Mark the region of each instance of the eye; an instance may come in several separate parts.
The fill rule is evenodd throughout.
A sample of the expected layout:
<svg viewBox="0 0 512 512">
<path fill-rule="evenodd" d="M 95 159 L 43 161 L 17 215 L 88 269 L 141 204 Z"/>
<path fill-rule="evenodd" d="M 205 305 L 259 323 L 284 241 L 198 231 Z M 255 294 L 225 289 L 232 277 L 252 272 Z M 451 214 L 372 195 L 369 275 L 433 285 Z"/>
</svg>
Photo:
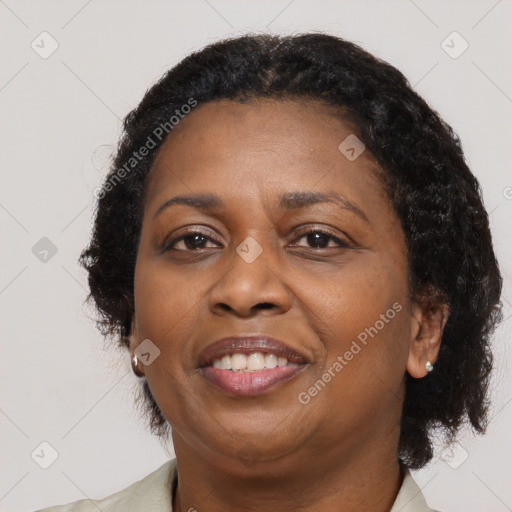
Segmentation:
<svg viewBox="0 0 512 512">
<path fill-rule="evenodd" d="M 305 239 L 308 245 L 301 245 L 291 244 L 297 247 L 306 247 L 321 249 L 334 248 L 338 247 L 347 248 L 353 247 L 347 242 L 334 235 L 334 234 L 326 230 L 315 228 L 302 233 L 300 237 L 295 239 L 295 241 Z M 329 245 L 332 241 L 336 245 Z"/>
<path fill-rule="evenodd" d="M 196 251 L 204 249 L 219 248 L 221 244 L 206 234 L 200 231 L 190 231 L 170 240 L 166 240 L 161 247 L 164 252 L 173 250 L 176 251 Z M 318 249 L 341 248 L 350 248 L 353 246 L 327 230 L 315 228 L 304 232 L 290 244 L 293 246 Z M 296 242 L 305 239 L 307 245 L 298 244 Z M 208 246 L 209 243 L 214 245 Z"/>
<path fill-rule="evenodd" d="M 214 243 L 214 247 L 219 247 L 219 243 L 215 241 L 209 236 L 199 231 L 191 231 L 172 239 L 164 242 L 162 249 L 166 251 L 174 250 L 179 251 L 193 251 L 201 249 L 208 249 L 213 248 L 206 246 L 209 241 Z"/>
</svg>

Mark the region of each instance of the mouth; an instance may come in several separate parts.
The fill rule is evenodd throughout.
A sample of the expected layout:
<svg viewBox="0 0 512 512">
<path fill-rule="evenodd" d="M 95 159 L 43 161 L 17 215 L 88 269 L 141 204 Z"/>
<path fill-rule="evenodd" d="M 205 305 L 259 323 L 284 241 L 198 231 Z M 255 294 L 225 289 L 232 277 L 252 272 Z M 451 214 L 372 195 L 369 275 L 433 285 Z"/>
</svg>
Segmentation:
<svg viewBox="0 0 512 512">
<path fill-rule="evenodd" d="M 200 354 L 199 363 L 203 375 L 209 382 L 226 393 L 243 396 L 254 396 L 268 391 L 290 380 L 299 374 L 309 362 L 307 358 L 281 341 L 262 335 L 223 338 L 208 347 Z"/>
</svg>

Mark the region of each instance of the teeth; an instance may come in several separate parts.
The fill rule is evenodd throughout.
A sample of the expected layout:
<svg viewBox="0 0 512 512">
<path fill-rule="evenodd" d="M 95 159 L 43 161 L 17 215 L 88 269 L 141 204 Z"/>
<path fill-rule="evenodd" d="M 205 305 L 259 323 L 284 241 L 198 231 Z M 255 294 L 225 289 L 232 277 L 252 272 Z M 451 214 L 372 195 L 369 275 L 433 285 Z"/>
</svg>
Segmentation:
<svg viewBox="0 0 512 512">
<path fill-rule="evenodd" d="M 287 359 L 283 357 L 278 357 L 273 354 L 264 354 L 260 352 L 256 352 L 247 355 L 238 353 L 223 356 L 221 359 L 217 359 L 213 361 L 213 367 L 226 370 L 251 372 L 266 369 L 271 369 L 276 367 L 291 366 L 298 366 L 295 364 L 289 363 Z"/>
<path fill-rule="evenodd" d="M 265 359 L 262 353 L 251 353 L 247 358 L 247 369 L 253 371 L 258 370 L 262 370 L 265 366 Z"/>
<path fill-rule="evenodd" d="M 243 354 L 233 354 L 231 357 L 231 365 L 233 370 L 243 370 L 247 368 L 247 357 Z"/>
<path fill-rule="evenodd" d="M 277 357 L 273 354 L 267 354 L 265 357 L 265 367 L 271 369 L 271 368 L 275 368 L 277 365 Z"/>
<path fill-rule="evenodd" d="M 231 370 L 232 366 L 231 365 L 231 358 L 229 355 L 225 355 L 221 360 L 222 364 L 221 369 Z"/>
</svg>

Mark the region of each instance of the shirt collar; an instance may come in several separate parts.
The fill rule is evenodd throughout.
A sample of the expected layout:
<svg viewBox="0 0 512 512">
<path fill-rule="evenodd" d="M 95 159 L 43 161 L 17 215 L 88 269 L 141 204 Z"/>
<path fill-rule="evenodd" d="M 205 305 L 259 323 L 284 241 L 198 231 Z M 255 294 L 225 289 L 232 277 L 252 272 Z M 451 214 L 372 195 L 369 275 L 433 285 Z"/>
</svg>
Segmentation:
<svg viewBox="0 0 512 512">
<path fill-rule="evenodd" d="M 415 481 L 409 469 L 404 467 L 403 472 L 404 477 L 401 487 L 390 512 L 436 512 L 428 506 L 421 490 Z"/>
<path fill-rule="evenodd" d="M 152 496 L 152 506 L 151 510 L 155 512 L 172 512 L 172 494 L 175 489 L 177 481 L 177 476 L 176 459 L 172 459 L 164 464 L 137 484 L 143 484 L 138 486 L 136 496 L 146 500 L 145 503 L 147 506 L 147 497 Z M 403 471 L 404 478 L 398 494 L 392 507 L 390 512 L 436 512 L 428 506 L 421 490 L 415 481 L 409 469 L 404 468 Z M 129 505 L 134 506 L 133 495 Z M 139 510 L 136 508 L 130 508 L 130 510 Z"/>
</svg>

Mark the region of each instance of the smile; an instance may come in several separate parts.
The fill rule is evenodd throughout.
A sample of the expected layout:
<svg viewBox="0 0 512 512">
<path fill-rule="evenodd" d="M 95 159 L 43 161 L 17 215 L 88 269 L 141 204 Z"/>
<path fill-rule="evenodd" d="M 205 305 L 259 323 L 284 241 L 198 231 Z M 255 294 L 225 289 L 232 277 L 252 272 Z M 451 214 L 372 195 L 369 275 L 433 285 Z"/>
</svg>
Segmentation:
<svg viewBox="0 0 512 512">
<path fill-rule="evenodd" d="M 198 365 L 207 381 L 218 389 L 230 394 L 242 396 L 254 396 L 270 391 L 292 379 L 302 371 L 310 362 L 307 357 L 287 343 L 263 334 L 234 336 L 221 339 L 207 346 L 199 356 Z"/>
<path fill-rule="evenodd" d="M 307 366 L 303 364 L 288 363 L 286 359 L 279 358 L 282 365 L 271 359 L 269 364 L 276 366 L 259 369 L 251 369 L 250 367 L 225 369 L 214 366 L 209 366 L 202 368 L 202 372 L 207 381 L 219 389 L 230 394 L 249 397 L 258 395 L 273 390 L 294 378 Z M 261 359 L 265 359 L 261 353 L 256 353 L 247 357 L 242 354 L 233 354 L 233 356 L 225 356 L 216 364 L 223 364 L 223 360 L 227 362 L 227 358 L 234 359 L 235 366 L 261 364 Z M 252 363 L 243 361 L 239 356 L 241 356 Z"/>
<path fill-rule="evenodd" d="M 295 367 L 300 365 L 288 362 L 287 358 L 276 355 L 271 353 L 265 354 L 261 352 L 254 352 L 249 354 L 236 353 L 231 355 L 226 355 L 213 361 L 213 367 L 219 369 L 226 370 L 230 370 L 234 372 L 252 372 L 267 369 L 273 369 L 277 367 L 282 367 L 291 366 Z"/>
</svg>

